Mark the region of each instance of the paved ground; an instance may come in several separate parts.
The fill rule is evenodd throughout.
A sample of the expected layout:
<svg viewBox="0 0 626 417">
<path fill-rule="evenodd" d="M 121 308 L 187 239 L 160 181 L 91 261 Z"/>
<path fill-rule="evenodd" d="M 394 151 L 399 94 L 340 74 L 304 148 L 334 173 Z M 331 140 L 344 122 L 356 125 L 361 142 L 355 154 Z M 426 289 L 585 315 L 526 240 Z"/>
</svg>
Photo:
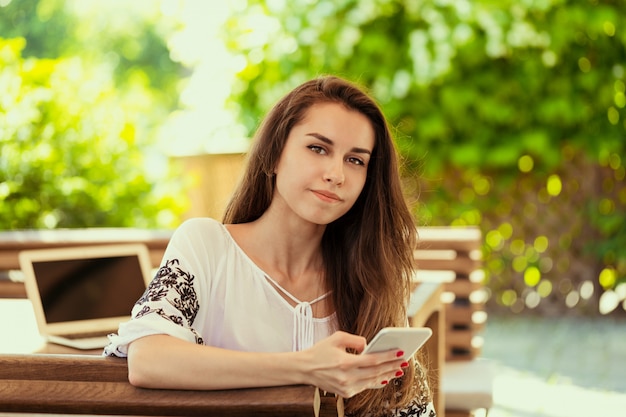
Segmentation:
<svg viewBox="0 0 626 417">
<path fill-rule="evenodd" d="M 495 370 L 494 389 L 495 406 L 489 411 L 488 417 L 626 417 L 626 321 L 607 318 L 594 319 L 568 318 L 534 318 L 514 316 L 498 316 L 490 315 L 484 335 L 485 343 L 481 356 L 493 361 Z"/>
</svg>

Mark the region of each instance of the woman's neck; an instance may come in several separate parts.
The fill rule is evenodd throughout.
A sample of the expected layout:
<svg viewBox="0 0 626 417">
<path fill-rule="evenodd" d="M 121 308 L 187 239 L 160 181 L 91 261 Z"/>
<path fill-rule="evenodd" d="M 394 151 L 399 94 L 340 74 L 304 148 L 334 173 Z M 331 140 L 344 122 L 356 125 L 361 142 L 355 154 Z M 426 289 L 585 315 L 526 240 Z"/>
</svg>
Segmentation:
<svg viewBox="0 0 626 417">
<path fill-rule="evenodd" d="M 226 225 L 229 231 L 237 243 L 248 256 L 279 285 L 301 300 L 306 301 L 313 299 L 327 291 L 324 276 L 325 271 L 321 251 L 321 241 L 324 230 L 324 226 L 305 224 L 287 219 L 277 222 L 272 213 L 266 212 L 262 217 L 251 223 L 232 225 Z"/>
</svg>

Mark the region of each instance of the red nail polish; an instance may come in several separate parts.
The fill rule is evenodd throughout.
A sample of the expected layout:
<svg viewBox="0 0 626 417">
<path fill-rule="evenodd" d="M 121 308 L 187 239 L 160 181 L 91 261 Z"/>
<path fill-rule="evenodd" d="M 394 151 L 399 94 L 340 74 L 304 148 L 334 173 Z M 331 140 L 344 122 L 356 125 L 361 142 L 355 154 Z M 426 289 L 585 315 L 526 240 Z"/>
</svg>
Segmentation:
<svg viewBox="0 0 626 417">
<path fill-rule="evenodd" d="M 403 371 L 397 371 L 395 375 L 397 377 L 399 377 L 405 374 L 404 373 Z"/>
<path fill-rule="evenodd" d="M 409 366 L 409 363 L 408 362 L 404 362 L 401 364 L 401 368 L 405 368 Z"/>
<path fill-rule="evenodd" d="M 380 383 L 383 385 L 387 385 L 388 383 L 388 381 L 386 380 L 384 380 Z"/>
<path fill-rule="evenodd" d="M 404 354 L 404 352 L 400 350 L 400 352 L 399 350 L 396 354 L 397 357 L 402 357 Z"/>
</svg>

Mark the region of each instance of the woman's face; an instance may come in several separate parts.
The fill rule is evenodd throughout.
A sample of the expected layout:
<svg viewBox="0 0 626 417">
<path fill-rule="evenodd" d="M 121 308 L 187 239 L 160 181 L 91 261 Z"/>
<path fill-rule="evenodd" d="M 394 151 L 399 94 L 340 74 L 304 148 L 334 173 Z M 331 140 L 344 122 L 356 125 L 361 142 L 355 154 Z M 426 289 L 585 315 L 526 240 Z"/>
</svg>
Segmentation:
<svg viewBox="0 0 626 417">
<path fill-rule="evenodd" d="M 353 205 L 359 196 L 365 184 L 369 164 L 375 143 L 375 135 L 369 119 L 362 114 L 337 103 L 318 103 L 309 108 L 303 120 L 292 128 L 275 170 L 276 180 L 274 203 L 282 203 L 287 215 L 293 213 L 306 221 L 317 224 L 328 224 L 344 215 Z"/>
</svg>

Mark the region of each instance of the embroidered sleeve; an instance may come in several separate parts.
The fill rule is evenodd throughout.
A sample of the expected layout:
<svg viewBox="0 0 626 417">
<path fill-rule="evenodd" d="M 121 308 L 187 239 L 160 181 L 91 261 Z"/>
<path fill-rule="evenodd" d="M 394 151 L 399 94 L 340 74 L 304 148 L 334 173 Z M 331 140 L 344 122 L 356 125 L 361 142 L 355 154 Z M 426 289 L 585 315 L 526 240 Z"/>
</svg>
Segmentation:
<svg viewBox="0 0 626 417">
<path fill-rule="evenodd" d="M 181 262 L 178 258 L 173 257 L 170 259 L 164 260 L 160 268 L 142 296 L 136 303 L 132 310 L 130 321 L 120 324 L 118 332 L 109 335 L 109 344 L 104 348 L 103 355 L 107 356 L 126 357 L 128 353 L 128 345 L 133 341 L 141 337 L 158 334 L 168 334 L 198 344 L 205 344 L 202 336 L 194 326 L 194 322 L 200 309 L 200 304 L 195 285 L 197 285 L 195 276 L 180 266 Z"/>
<path fill-rule="evenodd" d="M 193 286 L 194 276 L 180 268 L 178 258 L 165 261 L 141 298 L 137 301 L 135 311 L 134 318 L 138 319 L 150 314 L 156 314 L 166 320 L 183 327 L 188 328 L 194 332 L 197 344 L 203 344 L 202 337 L 191 327 L 199 310 L 198 297 Z"/>
<path fill-rule="evenodd" d="M 174 231 L 165 251 L 160 267 L 144 293 L 134 306 L 131 313 L 131 320 L 121 323 L 117 333 L 109 334 L 109 343 L 105 348 L 103 354 L 109 356 L 127 357 L 128 347 L 136 339 L 157 334 L 166 334 L 195 344 L 204 344 L 206 327 L 204 309 L 209 307 L 210 303 L 207 299 L 213 278 L 213 266 L 219 261 L 222 250 L 223 226 L 217 221 L 206 218 L 187 219 Z"/>
<path fill-rule="evenodd" d="M 425 369 L 416 360 L 415 365 L 415 369 L 416 373 L 414 383 L 418 388 L 418 394 L 408 406 L 404 408 L 395 410 L 392 414 L 393 417 L 407 417 L 411 416 L 420 417 L 436 417 L 436 413 L 434 407 Z"/>
<path fill-rule="evenodd" d="M 414 400 L 409 406 L 405 408 L 400 410 L 396 410 L 395 414 L 392 415 L 395 417 L 407 417 L 411 416 L 420 417 L 436 417 L 434 406 L 432 402 L 425 403 L 421 403 L 417 400 Z"/>
</svg>

